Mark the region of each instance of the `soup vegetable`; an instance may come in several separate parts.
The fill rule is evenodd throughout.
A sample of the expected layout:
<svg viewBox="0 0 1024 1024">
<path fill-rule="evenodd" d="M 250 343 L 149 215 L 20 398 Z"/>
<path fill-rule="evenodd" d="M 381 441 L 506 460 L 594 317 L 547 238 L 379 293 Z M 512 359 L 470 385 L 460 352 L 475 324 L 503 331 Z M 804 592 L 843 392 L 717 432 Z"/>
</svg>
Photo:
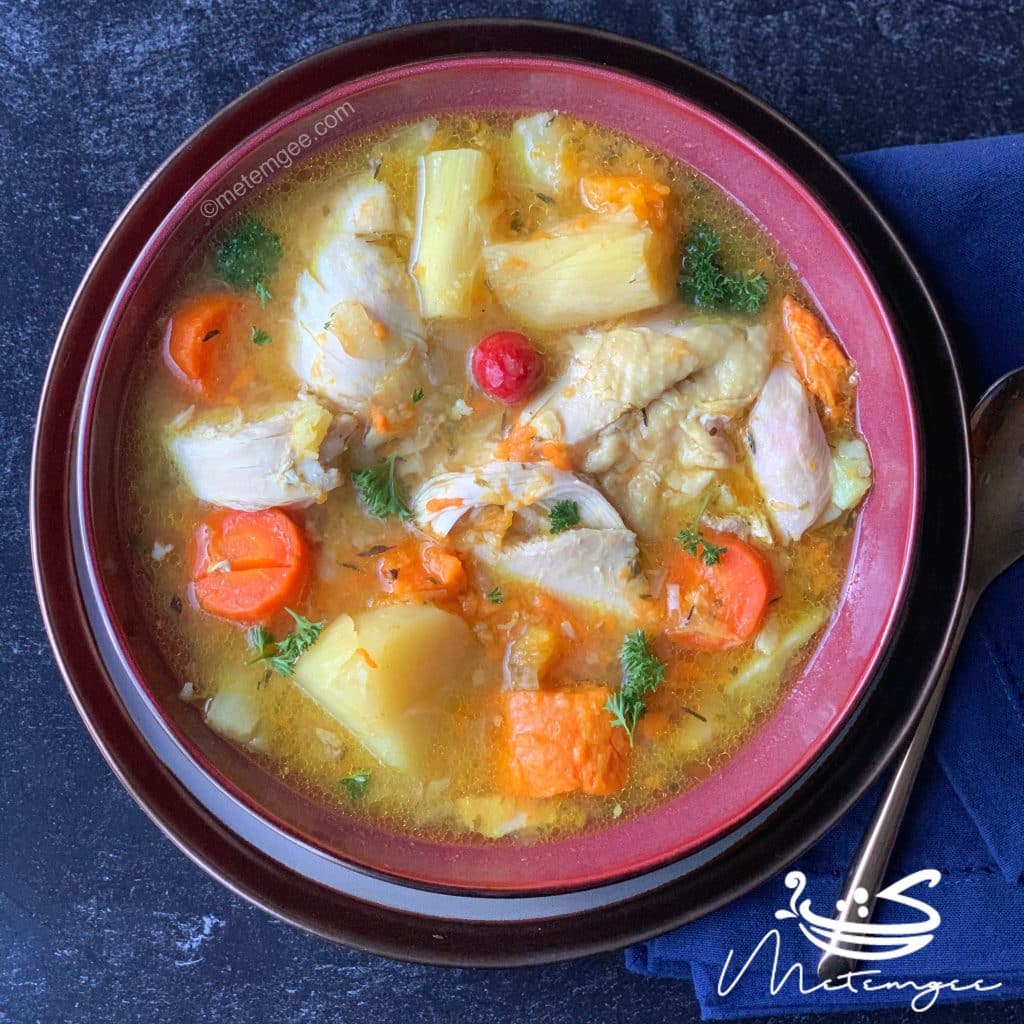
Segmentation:
<svg viewBox="0 0 1024 1024">
<path fill-rule="evenodd" d="M 418 834 L 533 840 L 571 832 L 649 807 L 720 769 L 780 698 L 833 611 L 846 568 L 857 507 L 871 485 L 870 456 L 855 427 L 856 370 L 768 237 L 706 179 L 662 154 L 556 112 L 521 117 L 459 116 L 407 125 L 318 155 L 244 209 L 186 269 L 140 358 L 126 419 L 121 462 L 122 510 L 142 606 L 197 715 L 297 788 L 354 813 Z"/>
</svg>

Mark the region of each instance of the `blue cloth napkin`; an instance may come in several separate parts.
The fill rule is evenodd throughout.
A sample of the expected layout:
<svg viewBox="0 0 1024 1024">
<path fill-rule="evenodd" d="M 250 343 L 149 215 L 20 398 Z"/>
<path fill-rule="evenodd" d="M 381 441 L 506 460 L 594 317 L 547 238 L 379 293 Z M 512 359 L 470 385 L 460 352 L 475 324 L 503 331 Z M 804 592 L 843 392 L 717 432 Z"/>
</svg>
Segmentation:
<svg viewBox="0 0 1024 1024">
<path fill-rule="evenodd" d="M 637 973 L 692 981 L 705 1019 L 899 1007 L 972 1000 L 1024 998 L 1024 564 L 1018 563 L 988 590 L 968 629 L 926 763 L 921 773 L 887 877 L 887 883 L 928 867 L 942 873 L 934 889 L 922 884 L 907 893 L 934 907 L 943 918 L 928 946 L 901 958 L 860 963 L 857 968 L 877 972 L 837 990 L 801 991 L 795 974 L 782 978 L 794 964 L 802 965 L 805 990 L 814 988 L 819 951 L 803 937 L 794 918 L 775 919 L 775 911 L 788 909 L 791 895 L 783 874 L 714 914 L 626 952 L 626 965 Z M 1024 135 L 973 141 L 899 148 L 855 155 L 844 160 L 850 172 L 881 207 L 916 258 L 946 314 L 973 402 L 998 377 L 1024 362 Z M 830 916 L 849 862 L 878 798 L 878 785 L 793 868 L 806 874 L 806 898 L 816 913 Z M 916 918 L 904 908 L 880 902 L 877 922 L 894 924 Z M 771 929 L 777 929 L 779 948 L 773 988 L 774 936 L 746 963 Z M 957 981 L 961 990 L 920 988 Z M 914 984 L 879 990 L 885 981 Z"/>
</svg>

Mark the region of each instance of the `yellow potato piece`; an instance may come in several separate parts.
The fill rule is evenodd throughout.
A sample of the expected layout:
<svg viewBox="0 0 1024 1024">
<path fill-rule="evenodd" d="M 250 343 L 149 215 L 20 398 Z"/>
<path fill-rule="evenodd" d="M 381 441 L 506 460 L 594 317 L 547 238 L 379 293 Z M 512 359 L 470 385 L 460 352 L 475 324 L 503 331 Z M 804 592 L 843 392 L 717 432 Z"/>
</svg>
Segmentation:
<svg viewBox="0 0 1024 1024">
<path fill-rule="evenodd" d="M 241 743 L 249 742 L 256 733 L 260 719 L 259 703 L 252 684 L 244 680 L 232 680 L 221 684 L 213 698 L 208 703 L 205 714 L 207 724 L 222 735 Z"/>
<path fill-rule="evenodd" d="M 470 629 L 460 617 L 429 605 L 392 605 L 373 609 L 353 617 L 342 615 L 326 628 L 317 643 L 298 660 L 293 681 L 382 762 L 411 774 L 425 769 L 431 749 L 436 749 L 450 698 L 466 686 L 477 662 L 479 647 Z"/>
</svg>

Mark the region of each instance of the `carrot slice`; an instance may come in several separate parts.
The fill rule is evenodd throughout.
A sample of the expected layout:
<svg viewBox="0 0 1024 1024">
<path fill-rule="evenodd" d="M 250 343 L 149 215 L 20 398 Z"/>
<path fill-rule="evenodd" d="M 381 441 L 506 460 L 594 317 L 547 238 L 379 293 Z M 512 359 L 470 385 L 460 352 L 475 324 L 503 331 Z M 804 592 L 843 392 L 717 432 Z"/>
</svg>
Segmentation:
<svg viewBox="0 0 1024 1024">
<path fill-rule="evenodd" d="M 531 690 L 507 691 L 502 694 L 504 738 L 506 755 L 503 764 L 503 783 L 511 795 L 540 798 L 576 791 L 597 795 L 617 793 L 625 785 L 628 769 L 629 744 L 624 731 L 613 727 L 611 717 L 605 706 L 610 692 L 606 687 L 596 685 L 575 690 L 559 691 Z"/>
<path fill-rule="evenodd" d="M 166 353 L 170 366 L 200 391 L 204 389 L 211 359 L 210 343 L 227 333 L 231 317 L 241 306 L 240 300 L 235 296 L 224 294 L 217 294 L 197 297 L 186 301 L 172 316 L 169 328 Z"/>
<path fill-rule="evenodd" d="M 293 601 L 301 588 L 305 576 L 306 546 L 298 527 L 285 513 L 278 509 L 249 512 L 221 508 L 199 524 L 195 537 L 195 557 L 193 563 L 193 582 L 196 599 L 202 609 L 216 616 L 244 622 L 264 621 Z"/>
<path fill-rule="evenodd" d="M 841 419 L 849 413 L 849 382 L 851 371 L 850 362 L 836 341 L 831 337 L 818 317 L 799 303 L 793 296 L 787 295 L 782 302 L 782 317 L 791 355 L 797 370 L 809 391 L 820 400 L 828 419 Z"/>
<path fill-rule="evenodd" d="M 750 639 L 757 632 L 773 590 L 773 581 L 770 566 L 752 546 L 733 534 L 702 531 L 702 537 L 712 544 L 724 549 L 717 564 L 707 565 L 702 556 L 680 549 L 674 553 L 668 566 L 665 589 L 668 621 L 675 616 L 678 621 L 669 626 L 669 633 L 682 645 L 701 650 L 721 650 L 736 646 Z"/>
</svg>

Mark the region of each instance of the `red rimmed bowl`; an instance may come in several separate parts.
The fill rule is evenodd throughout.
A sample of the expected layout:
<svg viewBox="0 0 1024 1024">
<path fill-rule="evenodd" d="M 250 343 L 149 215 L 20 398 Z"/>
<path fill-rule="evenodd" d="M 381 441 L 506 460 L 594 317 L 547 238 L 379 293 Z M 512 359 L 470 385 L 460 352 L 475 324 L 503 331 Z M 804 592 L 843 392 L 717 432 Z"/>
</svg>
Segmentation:
<svg viewBox="0 0 1024 1024">
<path fill-rule="evenodd" d="M 346 44 L 298 64 L 227 107 L 167 162 L 129 206 L 92 265 L 65 322 L 44 391 L 37 433 L 32 496 L 34 556 L 41 602 L 71 693 L 102 751 L 141 804 L 186 852 L 227 884 L 288 919 L 356 945 L 425 960 L 498 963 L 552 959 L 623 943 L 691 918 L 750 887 L 810 843 L 856 797 L 898 744 L 926 695 L 928 674 L 961 597 L 969 513 L 964 412 L 957 375 L 941 324 L 912 266 L 878 216 L 837 167 L 783 120 L 729 84 L 665 53 L 589 31 L 521 21 L 423 25 Z M 396 835 L 311 802 L 211 732 L 193 710 L 173 698 L 179 687 L 134 605 L 118 522 L 115 483 L 122 400 L 135 349 L 184 260 L 234 209 L 276 173 L 325 145 L 388 123 L 448 110 L 554 108 L 615 128 L 679 157 L 715 181 L 751 212 L 786 252 L 860 367 L 860 424 L 874 456 L 875 485 L 861 517 L 846 585 L 826 637 L 773 717 L 717 775 L 651 812 L 576 838 L 540 844 L 429 843 Z"/>
</svg>

